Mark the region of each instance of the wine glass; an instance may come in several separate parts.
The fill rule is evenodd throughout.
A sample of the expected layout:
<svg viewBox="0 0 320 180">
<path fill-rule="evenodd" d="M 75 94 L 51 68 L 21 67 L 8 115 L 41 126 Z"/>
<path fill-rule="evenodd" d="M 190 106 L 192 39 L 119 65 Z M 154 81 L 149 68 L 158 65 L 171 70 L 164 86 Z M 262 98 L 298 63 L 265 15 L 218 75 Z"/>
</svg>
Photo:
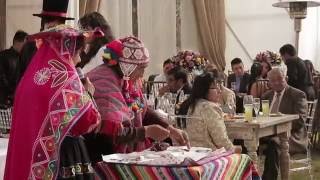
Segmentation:
<svg viewBox="0 0 320 180">
<path fill-rule="evenodd" d="M 148 99 L 147 102 L 148 106 L 149 106 L 153 109 L 155 109 L 155 99 L 153 94 L 150 94 Z"/>
<path fill-rule="evenodd" d="M 177 100 L 177 94 L 173 93 L 170 93 L 169 99 L 170 103 L 171 104 L 175 105 Z"/>
<path fill-rule="evenodd" d="M 260 104 L 260 98 L 254 98 L 253 105 L 254 111 L 257 118 L 259 116 Z"/>
<path fill-rule="evenodd" d="M 231 90 L 236 91 L 236 82 L 231 82 Z"/>
</svg>

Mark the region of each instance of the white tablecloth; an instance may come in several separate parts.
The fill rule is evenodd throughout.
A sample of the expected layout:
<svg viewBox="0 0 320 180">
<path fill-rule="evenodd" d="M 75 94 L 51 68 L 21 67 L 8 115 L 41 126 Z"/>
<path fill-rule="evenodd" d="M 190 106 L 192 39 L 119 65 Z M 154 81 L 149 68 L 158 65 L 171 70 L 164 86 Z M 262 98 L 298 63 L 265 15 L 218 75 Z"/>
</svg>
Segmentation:
<svg viewBox="0 0 320 180">
<path fill-rule="evenodd" d="M 6 158 L 8 143 L 8 139 L 4 138 L 0 138 L 0 180 L 2 180 L 4 175 L 5 166 Z"/>
</svg>

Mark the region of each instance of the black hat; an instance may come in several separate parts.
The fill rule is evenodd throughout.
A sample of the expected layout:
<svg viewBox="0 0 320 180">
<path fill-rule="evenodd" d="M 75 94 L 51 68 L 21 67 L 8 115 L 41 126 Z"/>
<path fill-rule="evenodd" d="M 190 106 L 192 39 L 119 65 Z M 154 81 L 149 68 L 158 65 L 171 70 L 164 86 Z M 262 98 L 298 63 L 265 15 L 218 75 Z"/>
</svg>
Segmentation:
<svg viewBox="0 0 320 180">
<path fill-rule="evenodd" d="M 41 18 L 44 17 L 54 17 L 61 18 L 67 20 L 73 20 L 74 18 L 69 17 L 65 17 L 67 16 L 67 12 L 69 0 L 43 0 L 43 5 L 42 12 L 39 14 L 34 14 L 32 15 L 37 16 Z"/>
</svg>

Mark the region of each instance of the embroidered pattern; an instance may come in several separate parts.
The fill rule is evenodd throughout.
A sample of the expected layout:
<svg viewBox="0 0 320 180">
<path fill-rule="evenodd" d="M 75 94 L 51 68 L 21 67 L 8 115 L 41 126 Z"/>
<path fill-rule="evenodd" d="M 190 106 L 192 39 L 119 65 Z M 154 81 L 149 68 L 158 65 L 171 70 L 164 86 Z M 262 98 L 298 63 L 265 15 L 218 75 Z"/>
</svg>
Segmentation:
<svg viewBox="0 0 320 180">
<path fill-rule="evenodd" d="M 34 80 L 35 84 L 39 85 L 43 85 L 47 83 L 51 76 L 50 69 L 48 68 L 43 68 L 39 70 L 35 73 L 34 78 Z"/>
<path fill-rule="evenodd" d="M 34 80 L 35 84 L 39 85 L 43 85 L 47 83 L 52 76 L 53 80 L 51 86 L 52 88 L 57 87 L 65 83 L 68 78 L 68 72 L 66 66 L 62 63 L 56 60 L 51 60 L 47 63 L 50 65 L 50 69 L 46 67 L 41 69 L 35 73 Z"/>
<path fill-rule="evenodd" d="M 77 81 L 77 75 L 73 75 L 67 83 L 65 83 L 63 88 L 56 92 L 56 93 L 50 101 L 49 106 L 49 111 L 43 123 L 32 149 L 32 161 L 30 179 L 51 179 L 55 177 L 57 173 L 58 163 L 58 159 L 59 153 L 57 147 L 61 142 L 64 138 L 69 129 L 78 119 L 85 110 L 91 105 L 89 97 L 83 93 L 83 88 L 77 89 L 72 88 L 80 85 L 75 85 L 75 83 L 80 83 L 80 81 Z"/>
<path fill-rule="evenodd" d="M 50 70 L 53 78 L 53 81 L 51 85 L 52 88 L 62 85 L 68 78 L 68 74 L 66 66 L 60 62 L 56 60 L 51 60 L 47 63 L 51 66 Z"/>
</svg>

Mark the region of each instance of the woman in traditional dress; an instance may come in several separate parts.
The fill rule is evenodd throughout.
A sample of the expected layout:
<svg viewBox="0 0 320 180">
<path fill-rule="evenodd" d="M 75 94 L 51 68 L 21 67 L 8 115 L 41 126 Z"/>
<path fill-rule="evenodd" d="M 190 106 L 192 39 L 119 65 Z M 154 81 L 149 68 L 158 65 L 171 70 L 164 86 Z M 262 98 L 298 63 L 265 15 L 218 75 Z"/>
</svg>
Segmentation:
<svg viewBox="0 0 320 180">
<path fill-rule="evenodd" d="M 79 62 L 79 55 L 82 49 L 84 42 L 84 36 L 76 30 L 64 25 L 61 25 L 33 35 L 29 37 L 31 39 L 42 39 L 42 43 L 34 56 L 23 77 L 16 91 L 17 95 L 14 104 L 13 118 L 6 163 L 5 176 L 5 180 L 44 179 L 70 178 L 77 179 L 93 179 L 93 172 L 88 159 L 85 155 L 81 140 L 80 135 L 91 131 L 97 127 L 99 123 L 99 115 L 86 91 L 81 83 L 75 68 L 75 64 Z M 62 167 L 67 163 L 69 167 Z M 72 149 L 76 147 L 78 151 Z M 69 152 L 70 154 L 64 155 Z"/>
<path fill-rule="evenodd" d="M 177 129 L 168 124 L 164 119 L 160 118 L 156 112 L 147 106 L 142 94 L 142 88 L 141 79 L 148 64 L 149 60 L 149 56 L 148 51 L 140 40 L 134 37 L 128 37 L 113 41 L 104 47 L 103 61 L 104 63 L 87 74 L 94 85 L 96 90 L 94 94 L 94 98 L 97 104 L 101 117 L 102 123 L 99 135 L 93 134 L 86 136 L 87 146 L 93 161 L 97 162 L 102 160 L 101 154 L 119 153 L 127 153 L 137 151 L 141 151 L 151 146 L 149 138 L 160 141 L 165 139 L 169 136 L 182 145 L 187 145 L 188 141 L 183 131 Z"/>
</svg>

